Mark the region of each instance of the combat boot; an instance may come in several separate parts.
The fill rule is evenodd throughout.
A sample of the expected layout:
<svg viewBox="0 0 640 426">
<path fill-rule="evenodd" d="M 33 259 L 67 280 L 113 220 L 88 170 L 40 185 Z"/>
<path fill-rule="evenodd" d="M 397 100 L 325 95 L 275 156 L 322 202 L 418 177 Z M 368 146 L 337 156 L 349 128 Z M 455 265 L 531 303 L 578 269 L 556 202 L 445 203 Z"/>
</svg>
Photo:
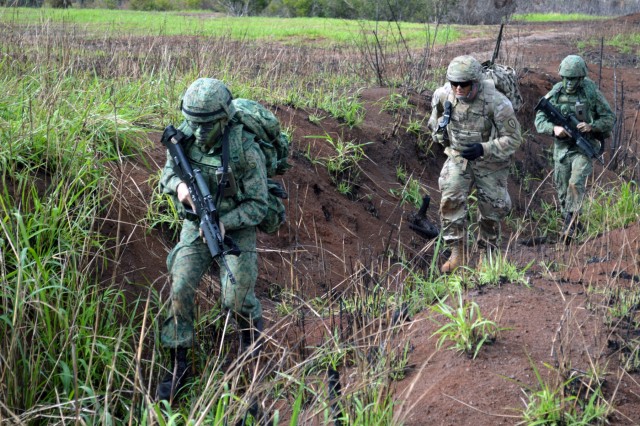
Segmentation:
<svg viewBox="0 0 640 426">
<path fill-rule="evenodd" d="M 258 356 L 262 349 L 264 337 L 263 334 L 264 326 L 264 322 L 262 318 L 253 321 L 253 326 L 249 325 L 241 330 L 241 353 L 244 353 L 250 350 L 249 358 L 254 358 Z"/>
<path fill-rule="evenodd" d="M 173 401 L 174 399 L 188 381 L 190 374 L 187 359 L 187 348 L 178 348 L 176 349 L 171 349 L 172 368 L 165 375 L 162 381 L 158 384 L 157 391 L 157 399 L 162 400 Z"/>
<path fill-rule="evenodd" d="M 454 241 L 451 249 L 451 253 L 448 259 L 445 263 L 441 268 L 441 273 L 445 274 L 450 273 L 458 267 L 463 265 L 463 244 L 462 240 Z"/>
</svg>

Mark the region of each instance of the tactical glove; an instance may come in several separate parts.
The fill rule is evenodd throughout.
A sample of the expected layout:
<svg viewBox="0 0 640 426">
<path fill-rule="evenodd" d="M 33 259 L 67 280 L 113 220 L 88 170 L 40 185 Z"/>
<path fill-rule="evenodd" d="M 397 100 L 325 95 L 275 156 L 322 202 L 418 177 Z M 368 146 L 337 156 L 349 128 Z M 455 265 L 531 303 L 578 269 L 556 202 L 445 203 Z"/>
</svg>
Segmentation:
<svg viewBox="0 0 640 426">
<path fill-rule="evenodd" d="M 476 159 L 484 154 L 483 146 L 479 143 L 475 143 L 470 145 L 461 152 L 461 156 L 467 160 L 472 161 Z"/>
</svg>

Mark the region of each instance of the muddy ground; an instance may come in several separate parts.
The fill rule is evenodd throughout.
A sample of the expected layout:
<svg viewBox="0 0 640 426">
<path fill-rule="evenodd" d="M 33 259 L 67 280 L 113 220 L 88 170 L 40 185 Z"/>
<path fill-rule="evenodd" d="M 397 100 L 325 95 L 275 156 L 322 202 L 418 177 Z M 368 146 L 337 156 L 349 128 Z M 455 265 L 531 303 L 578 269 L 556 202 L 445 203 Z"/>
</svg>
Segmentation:
<svg viewBox="0 0 640 426">
<path fill-rule="evenodd" d="M 530 247 L 517 242 L 536 233 L 537 229 L 504 229 L 503 249 L 511 260 L 522 267 L 534 261 L 527 274 L 531 287 L 511 284 L 471 291 L 468 297 L 478 303 L 483 313 L 494 313 L 505 330 L 473 360 L 449 350 L 436 350 L 436 338 L 430 336 L 436 328 L 427 311 L 417 313 L 403 326 L 413 348 L 406 377 L 394 385 L 402 403 L 397 409 L 406 425 L 489 425 L 518 423 L 527 387 L 536 388 L 535 368 L 551 382 L 557 374 L 543 364 L 557 367 L 564 361 L 565 371 L 587 371 L 595 364 L 607 369 L 605 392 L 613 406 L 610 424 L 640 424 L 640 374 L 622 372 L 611 329 L 605 326 L 587 291 L 589 286 L 637 286 L 640 227 L 637 223 L 566 248 L 549 242 Z M 309 120 L 309 115 L 318 113 L 274 105 L 270 106 L 287 128 L 293 128 L 292 169 L 281 178 L 289 193 L 288 222 L 276 236 L 260 235 L 260 273 L 257 293 L 263 300 L 267 324 L 273 324 L 279 319 L 275 308 L 284 289 L 308 300 L 340 289 L 359 266 L 379 263 L 389 251 L 402 248 L 415 265 L 429 265 L 435 249 L 408 228 L 406 218 L 414 209 L 389 193 L 402 187 L 395 174 L 399 164 L 424 184 L 433 199 L 427 216 L 437 222 L 438 191 L 437 176 L 446 156 L 436 145 L 428 154 L 419 142 L 427 138 L 404 131 L 409 118 L 429 114 L 430 92 L 408 94 L 414 111 L 402 113 L 381 111 L 381 100 L 389 97 L 389 88 L 369 88 L 360 93 L 366 108 L 364 123 L 352 129 L 328 117 L 317 123 Z M 637 54 L 623 53 L 606 46 L 600 75 L 600 49 L 576 50 L 576 43 L 587 35 L 640 24 L 640 14 L 597 23 L 562 23 L 508 25 L 502 51 L 505 59 L 517 63 L 525 105 L 517 114 L 527 138 L 517 154 L 510 189 L 515 215 L 521 217 L 540 206 L 543 200 L 554 204 L 554 191 L 551 183 L 550 138 L 537 135 L 533 126 L 533 106 L 557 80 L 557 67 L 564 56 L 580 52 L 586 57 L 593 80 L 600 81 L 603 92 L 613 106 L 614 82 L 624 82 L 625 98 L 624 121 L 627 132 L 623 138 L 626 164 L 635 166 L 638 140 L 637 121 L 640 105 L 640 74 Z M 161 230 L 147 232 L 131 224 L 125 228 L 128 241 L 117 271 L 119 283 L 150 283 L 166 295 L 169 287 L 164 258 L 173 244 Z M 326 142 L 309 136 L 324 135 L 367 144 L 357 191 L 350 197 L 339 195 L 325 168 L 309 160 L 328 155 Z M 163 165 L 165 154 L 159 146 L 150 153 L 151 167 L 131 163 L 124 177 L 132 191 L 130 211 L 141 215 L 130 219 L 134 225 L 144 215 L 151 190 L 146 183 L 150 173 Z M 469 53 L 484 61 L 492 56 L 494 39 L 474 37 L 447 47 L 446 58 Z M 609 170 L 596 164 L 593 177 L 603 182 L 612 181 L 623 169 Z M 623 173 L 632 178 L 636 166 Z M 275 341 L 282 337 L 270 330 Z M 525 185 L 524 177 L 534 184 Z M 132 285 L 133 291 L 145 291 Z M 558 268 L 544 267 L 556 263 Z"/>
</svg>

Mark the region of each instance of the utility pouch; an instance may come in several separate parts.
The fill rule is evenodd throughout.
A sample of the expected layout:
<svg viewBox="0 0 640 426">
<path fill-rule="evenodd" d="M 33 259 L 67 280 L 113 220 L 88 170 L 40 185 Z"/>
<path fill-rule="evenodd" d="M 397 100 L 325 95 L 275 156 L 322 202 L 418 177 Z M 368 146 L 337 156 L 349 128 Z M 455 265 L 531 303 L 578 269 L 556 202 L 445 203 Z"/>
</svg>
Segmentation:
<svg viewBox="0 0 640 426">
<path fill-rule="evenodd" d="M 587 122 L 586 111 L 585 104 L 579 101 L 576 101 L 575 108 L 575 115 L 579 122 Z"/>
<path fill-rule="evenodd" d="M 216 168 L 216 178 L 218 185 L 222 185 L 223 177 L 226 177 L 225 181 L 227 181 L 225 185 L 222 189 L 222 197 L 230 197 L 236 195 L 237 189 L 235 178 L 232 170 L 229 167 L 229 170 L 225 175 L 223 167 Z"/>
</svg>

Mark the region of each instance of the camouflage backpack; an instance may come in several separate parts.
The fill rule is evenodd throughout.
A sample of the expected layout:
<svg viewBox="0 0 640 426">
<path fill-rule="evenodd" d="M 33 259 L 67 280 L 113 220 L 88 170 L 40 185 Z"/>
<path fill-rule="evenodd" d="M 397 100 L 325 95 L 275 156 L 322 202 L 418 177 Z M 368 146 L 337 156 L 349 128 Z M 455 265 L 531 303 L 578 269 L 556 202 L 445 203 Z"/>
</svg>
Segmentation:
<svg viewBox="0 0 640 426">
<path fill-rule="evenodd" d="M 260 146 L 265 156 L 268 177 L 283 174 L 287 169 L 291 167 L 287 162 L 290 142 L 288 137 L 281 130 L 280 123 L 273 113 L 257 102 L 252 100 L 239 98 L 233 100 L 232 103 L 236 111 L 234 116 L 234 120 L 244 125 L 248 130 L 256 135 L 262 142 Z"/>
<path fill-rule="evenodd" d="M 511 101 L 514 111 L 516 112 L 523 106 L 523 99 L 519 89 L 516 72 L 513 68 L 504 65 L 491 63 L 491 61 L 487 61 L 482 64 L 483 68 L 483 75 L 485 79 L 493 81 L 496 89 L 502 93 Z"/>
<path fill-rule="evenodd" d="M 249 131 L 254 134 L 260 139 L 259 145 L 265 157 L 269 192 L 268 202 L 269 208 L 266 216 L 258 226 L 261 231 L 271 234 L 276 232 L 286 220 L 285 207 L 282 199 L 287 199 L 287 194 L 282 185 L 278 182 L 269 178 L 282 174 L 292 166 L 287 163 L 290 143 L 288 136 L 281 132 L 280 123 L 273 113 L 257 102 L 252 100 L 239 98 L 232 101 L 235 111 L 233 121 L 242 124 Z"/>
</svg>

